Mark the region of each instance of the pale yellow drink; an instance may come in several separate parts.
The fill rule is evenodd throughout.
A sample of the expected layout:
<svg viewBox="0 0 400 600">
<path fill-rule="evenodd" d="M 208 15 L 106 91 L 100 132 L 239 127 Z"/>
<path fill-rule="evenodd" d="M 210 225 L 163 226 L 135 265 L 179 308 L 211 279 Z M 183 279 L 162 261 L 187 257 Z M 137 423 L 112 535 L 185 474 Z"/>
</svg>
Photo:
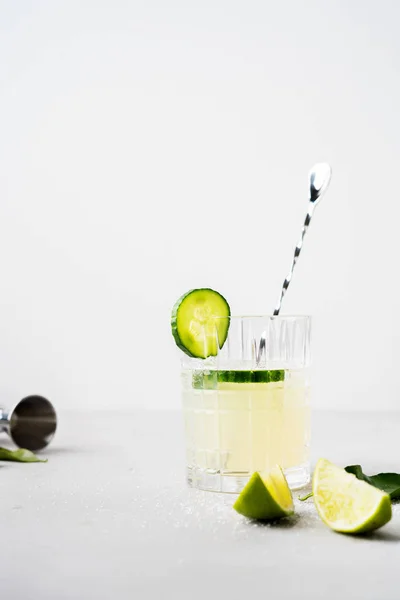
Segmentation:
<svg viewBox="0 0 400 600">
<path fill-rule="evenodd" d="M 310 425 L 309 387 L 306 369 L 280 371 L 282 380 L 267 382 L 241 382 L 223 381 L 224 377 L 211 373 L 204 381 L 196 379 L 196 374 L 191 370 L 184 370 L 182 374 L 183 405 L 185 422 L 188 474 L 189 481 L 204 489 L 215 489 L 219 477 L 221 491 L 238 491 L 254 471 L 268 471 L 278 463 L 284 470 L 292 488 L 300 487 L 309 481 L 309 447 Z M 233 372 L 233 379 L 241 379 L 240 371 Z"/>
</svg>

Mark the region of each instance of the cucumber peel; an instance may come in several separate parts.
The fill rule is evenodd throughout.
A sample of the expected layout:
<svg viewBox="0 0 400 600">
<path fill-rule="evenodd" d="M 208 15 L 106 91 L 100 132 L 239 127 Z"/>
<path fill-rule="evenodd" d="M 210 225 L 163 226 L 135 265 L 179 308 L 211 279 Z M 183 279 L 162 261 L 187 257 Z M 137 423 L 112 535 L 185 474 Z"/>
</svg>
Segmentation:
<svg viewBox="0 0 400 600">
<path fill-rule="evenodd" d="M 171 322 L 172 334 L 178 347 L 190 357 L 199 358 L 206 358 L 210 356 L 216 356 L 225 343 L 228 333 L 230 322 L 230 308 L 225 298 L 217 292 L 209 288 L 192 289 L 179 298 L 172 309 Z"/>
<path fill-rule="evenodd" d="M 282 369 L 275 370 L 222 370 L 194 371 L 192 377 L 192 387 L 195 389 L 216 389 L 220 383 L 270 383 L 284 381 L 286 372 Z"/>
</svg>

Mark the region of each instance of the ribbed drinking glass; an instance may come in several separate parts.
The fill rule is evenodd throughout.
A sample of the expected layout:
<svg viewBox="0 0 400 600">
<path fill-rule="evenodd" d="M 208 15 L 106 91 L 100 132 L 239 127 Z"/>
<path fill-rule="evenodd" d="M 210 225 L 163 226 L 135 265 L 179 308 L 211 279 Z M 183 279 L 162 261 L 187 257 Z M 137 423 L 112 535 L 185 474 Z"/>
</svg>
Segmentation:
<svg viewBox="0 0 400 600">
<path fill-rule="evenodd" d="M 186 439 L 187 479 L 190 486 L 201 489 L 222 492 L 239 493 L 254 471 L 266 472 L 278 463 L 282 467 L 292 489 L 298 489 L 307 484 L 310 478 L 309 455 L 310 429 L 310 384 L 309 380 L 311 319 L 307 316 L 244 316 L 240 317 L 226 317 L 229 321 L 228 337 L 217 355 L 204 360 L 185 357 L 182 361 L 182 394 Z"/>
</svg>

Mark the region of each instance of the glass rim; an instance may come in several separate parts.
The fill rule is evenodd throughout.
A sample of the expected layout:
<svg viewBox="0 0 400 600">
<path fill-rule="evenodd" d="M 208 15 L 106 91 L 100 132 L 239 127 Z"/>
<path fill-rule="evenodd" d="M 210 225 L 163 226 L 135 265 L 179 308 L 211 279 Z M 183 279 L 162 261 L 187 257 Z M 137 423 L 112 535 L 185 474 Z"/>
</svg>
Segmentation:
<svg viewBox="0 0 400 600">
<path fill-rule="evenodd" d="M 301 314 L 288 314 L 282 315 L 264 314 L 260 315 L 256 314 L 254 315 L 238 315 L 218 316 L 214 316 L 214 319 L 274 319 L 278 320 L 291 319 L 300 319 L 309 320 L 313 317 L 311 315 Z"/>
</svg>

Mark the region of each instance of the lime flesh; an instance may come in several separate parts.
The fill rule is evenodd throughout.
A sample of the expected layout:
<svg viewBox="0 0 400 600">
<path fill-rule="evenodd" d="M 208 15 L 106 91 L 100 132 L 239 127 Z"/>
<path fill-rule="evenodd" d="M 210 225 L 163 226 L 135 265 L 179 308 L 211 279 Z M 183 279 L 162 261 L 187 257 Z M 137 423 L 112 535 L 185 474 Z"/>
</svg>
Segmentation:
<svg viewBox="0 0 400 600">
<path fill-rule="evenodd" d="M 233 507 L 237 512 L 246 517 L 259 520 L 273 520 L 293 514 L 294 510 L 292 495 L 284 475 L 280 467 L 277 466 L 267 474 L 262 476 L 257 471 L 253 474 L 235 502 Z"/>
<path fill-rule="evenodd" d="M 313 485 L 314 503 L 321 518 L 326 525 L 337 532 L 352 534 L 358 534 L 370 532 L 384 525 L 391 519 L 392 513 L 390 496 L 367 483 L 358 479 L 353 475 L 336 466 L 325 459 L 320 459 L 316 466 L 313 477 Z"/>
</svg>

